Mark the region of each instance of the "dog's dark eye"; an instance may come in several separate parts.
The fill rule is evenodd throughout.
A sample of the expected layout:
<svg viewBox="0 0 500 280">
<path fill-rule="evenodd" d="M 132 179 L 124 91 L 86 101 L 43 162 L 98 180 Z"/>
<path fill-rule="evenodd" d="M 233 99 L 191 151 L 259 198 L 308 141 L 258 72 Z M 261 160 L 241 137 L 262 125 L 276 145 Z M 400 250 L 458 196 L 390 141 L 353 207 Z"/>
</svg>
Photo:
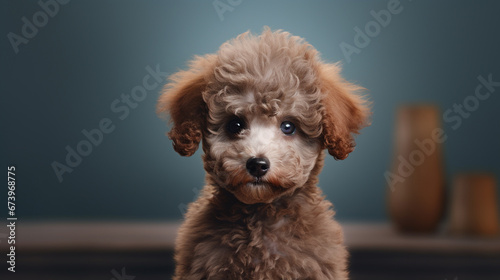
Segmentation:
<svg viewBox="0 0 500 280">
<path fill-rule="evenodd" d="M 245 124 L 243 120 L 239 118 L 235 118 L 233 119 L 227 123 L 226 128 L 227 131 L 231 134 L 239 134 L 244 128 L 245 130 Z"/>
<path fill-rule="evenodd" d="M 296 129 L 295 125 L 292 122 L 288 121 L 283 121 L 280 127 L 282 132 L 287 135 L 293 135 Z"/>
</svg>

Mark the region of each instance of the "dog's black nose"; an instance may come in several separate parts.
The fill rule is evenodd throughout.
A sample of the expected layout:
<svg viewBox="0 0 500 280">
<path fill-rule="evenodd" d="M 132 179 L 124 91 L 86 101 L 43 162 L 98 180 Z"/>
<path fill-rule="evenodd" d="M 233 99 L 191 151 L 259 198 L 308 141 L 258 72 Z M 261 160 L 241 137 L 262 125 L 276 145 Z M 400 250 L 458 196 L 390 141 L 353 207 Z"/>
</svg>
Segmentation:
<svg viewBox="0 0 500 280">
<path fill-rule="evenodd" d="M 269 169 L 270 167 L 270 163 L 268 159 L 266 158 L 258 158 L 252 157 L 247 161 L 246 166 L 247 169 L 249 173 L 255 177 L 261 177 L 265 175 Z"/>
</svg>

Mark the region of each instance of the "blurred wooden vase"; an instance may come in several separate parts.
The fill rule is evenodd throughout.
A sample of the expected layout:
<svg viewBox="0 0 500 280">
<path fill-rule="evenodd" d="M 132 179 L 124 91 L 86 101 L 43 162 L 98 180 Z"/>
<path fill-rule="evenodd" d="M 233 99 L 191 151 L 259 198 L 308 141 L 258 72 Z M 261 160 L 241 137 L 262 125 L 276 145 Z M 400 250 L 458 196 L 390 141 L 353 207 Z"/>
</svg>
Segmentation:
<svg viewBox="0 0 500 280">
<path fill-rule="evenodd" d="M 385 173 L 386 180 L 389 186 L 388 191 L 388 209 L 390 217 L 397 230 L 404 233 L 429 233 L 435 231 L 442 217 L 444 209 L 444 198 L 445 180 L 442 153 L 442 144 L 446 139 L 446 135 L 441 127 L 439 109 L 432 105 L 408 105 L 399 107 L 396 116 L 394 151 L 394 157 L 391 171 Z"/>
<path fill-rule="evenodd" d="M 461 174 L 455 177 L 453 186 L 450 209 L 450 225 L 449 230 L 451 234 L 456 235 L 487 237 L 494 237 L 498 236 L 500 231 L 496 189 L 496 183 L 493 175 L 481 174 Z"/>
</svg>

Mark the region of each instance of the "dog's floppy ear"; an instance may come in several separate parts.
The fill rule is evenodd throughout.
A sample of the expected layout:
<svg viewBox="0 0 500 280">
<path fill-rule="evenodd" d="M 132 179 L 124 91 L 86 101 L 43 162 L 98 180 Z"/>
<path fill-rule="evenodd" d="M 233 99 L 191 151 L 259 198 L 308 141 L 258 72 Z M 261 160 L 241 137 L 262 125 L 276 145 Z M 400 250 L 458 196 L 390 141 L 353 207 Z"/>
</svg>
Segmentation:
<svg viewBox="0 0 500 280">
<path fill-rule="evenodd" d="M 202 138 L 203 130 L 205 126 L 205 121 L 207 108 L 202 96 L 202 93 L 205 89 L 207 85 L 207 78 L 213 71 L 213 66 L 216 58 L 215 55 L 208 55 L 203 57 L 196 57 L 190 63 L 188 70 L 175 73 L 169 77 L 170 81 L 164 88 L 157 105 L 157 113 L 161 115 L 167 113 L 170 115 L 170 122 L 174 125 L 168 135 L 173 142 L 173 146 L 176 152 L 183 156 L 192 156 L 196 151 Z"/>
<path fill-rule="evenodd" d="M 370 114 L 367 102 L 360 96 L 356 93 L 363 89 L 344 80 L 340 75 L 341 67 L 337 64 L 322 64 L 319 70 L 320 88 L 322 92 L 324 109 L 323 116 L 323 131 L 322 135 L 323 139 L 323 145 L 334 158 L 340 160 L 345 159 L 354 150 L 355 142 L 352 134 L 356 134 L 363 127 L 368 125 L 368 118 Z"/>
</svg>

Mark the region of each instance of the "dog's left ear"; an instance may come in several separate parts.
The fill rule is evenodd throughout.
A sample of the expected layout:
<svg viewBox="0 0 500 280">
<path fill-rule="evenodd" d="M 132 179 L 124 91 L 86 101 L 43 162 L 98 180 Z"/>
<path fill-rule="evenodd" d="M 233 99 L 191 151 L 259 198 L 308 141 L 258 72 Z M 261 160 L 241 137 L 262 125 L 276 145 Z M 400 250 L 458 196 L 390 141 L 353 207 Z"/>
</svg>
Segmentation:
<svg viewBox="0 0 500 280">
<path fill-rule="evenodd" d="M 329 153 L 336 159 L 341 160 L 345 159 L 354 150 L 355 144 L 353 134 L 357 134 L 361 128 L 369 125 L 369 119 L 370 111 L 367 103 L 362 97 L 357 94 L 362 88 L 346 81 L 340 75 L 341 67 L 337 64 L 322 64 L 319 70 L 319 82 L 323 97 L 322 101 L 324 106 L 323 119 L 323 131 L 322 135 L 324 148 L 328 149 Z"/>
<path fill-rule="evenodd" d="M 207 77 L 213 73 L 214 63 L 216 59 L 216 55 L 207 55 L 203 57 L 196 57 L 190 63 L 188 70 L 178 72 L 169 77 L 170 81 L 164 88 L 163 92 L 158 101 L 157 106 L 157 113 L 160 115 L 167 113 L 170 115 L 170 122 L 174 125 L 168 135 L 173 142 L 173 146 L 176 152 L 183 156 L 192 156 L 196 151 L 202 138 L 206 117 L 207 108 L 202 96 L 203 91 L 205 91 L 207 84 Z"/>
</svg>

